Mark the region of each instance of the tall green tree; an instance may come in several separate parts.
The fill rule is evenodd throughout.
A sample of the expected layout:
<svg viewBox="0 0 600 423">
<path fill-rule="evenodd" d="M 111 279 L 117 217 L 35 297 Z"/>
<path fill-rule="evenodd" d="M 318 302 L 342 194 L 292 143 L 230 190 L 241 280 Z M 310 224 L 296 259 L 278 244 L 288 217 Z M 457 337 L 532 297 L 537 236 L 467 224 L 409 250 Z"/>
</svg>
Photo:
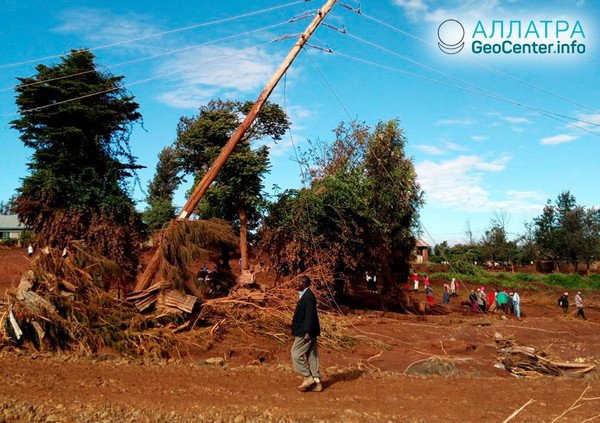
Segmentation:
<svg viewBox="0 0 600 423">
<path fill-rule="evenodd" d="M 583 218 L 582 241 L 580 245 L 580 254 L 582 259 L 586 264 L 586 268 L 588 276 L 590 275 L 590 264 L 600 259 L 600 209 L 593 208 L 585 210 Z"/>
<path fill-rule="evenodd" d="M 514 262 L 518 259 L 519 251 L 516 241 L 509 240 L 506 228 L 508 221 L 508 214 L 505 212 L 496 212 L 490 222 L 492 226 L 485 230 L 481 243 L 483 255 L 484 259 L 493 262 L 491 263 L 500 262 L 509 263 L 514 273 Z"/>
<path fill-rule="evenodd" d="M 231 222 L 240 233 L 240 248 L 244 269 L 248 269 L 248 232 L 257 227 L 266 202 L 263 192 L 263 179 L 270 166 L 267 146 L 252 149 L 252 142 L 269 137 L 278 141 L 289 127 L 289 122 L 285 113 L 278 105 L 267 102 L 263 107 L 254 122 L 223 167 L 197 208 L 196 213 L 202 218 L 219 217 Z M 200 181 L 233 133 L 253 106 L 252 102 L 214 100 L 201 107 L 198 116 L 181 117 L 177 130 L 176 151 L 182 162 L 184 173 L 194 175 L 195 185 Z M 228 266 L 226 253 L 223 263 Z"/>
<path fill-rule="evenodd" d="M 52 65 L 37 65 L 35 76 L 19 78 L 16 101 L 20 117 L 11 122 L 12 127 L 20 132 L 20 140 L 34 151 L 29 166 L 29 175 L 24 178 L 15 201 L 15 209 L 21 220 L 34 232 L 37 243 L 63 248 L 70 240 L 82 239 L 100 254 L 113 258 L 120 266 L 127 278 L 133 279 L 138 259 L 138 232 L 141 221 L 127 190 L 127 179 L 138 166 L 129 148 L 129 136 L 133 124 L 141 119 L 138 105 L 122 85 L 123 76 L 114 76 L 98 70 L 94 55 L 86 50 L 72 50 L 70 54 L 61 58 L 59 63 Z"/>
<path fill-rule="evenodd" d="M 549 200 L 545 207 L 542 215 L 534 219 L 535 228 L 534 233 L 536 241 L 542 257 L 553 259 L 555 270 L 559 270 L 560 262 L 572 263 L 576 270 L 580 261 L 590 263 L 597 258 L 599 232 L 600 228 L 597 224 L 597 210 L 593 208 L 587 210 L 584 206 L 577 205 L 575 197 L 568 190 L 558 195 L 554 205 Z"/>
<path fill-rule="evenodd" d="M 405 280 L 409 272 L 408 259 L 415 245 L 414 233 L 422 198 L 412 161 L 404 152 L 406 140 L 397 120 L 379 123 L 373 130 L 360 123 L 342 124 L 334 131 L 335 139 L 331 144 L 317 142 L 303 155 L 302 162 L 309 165 L 309 187 L 299 190 L 290 190 L 281 194 L 277 202 L 270 205 L 268 214 L 261 229 L 261 248 L 279 274 L 295 274 L 313 270 L 322 282 L 331 282 L 335 275 L 345 275 L 346 281 L 363 280 L 364 271 L 378 271 L 379 278 L 388 289 Z"/>
<path fill-rule="evenodd" d="M 151 230 L 161 229 L 168 222 L 175 218 L 176 209 L 173 203 L 174 193 L 183 178 L 180 176 L 181 170 L 181 161 L 177 156 L 173 147 L 169 146 L 163 149 L 159 154 L 159 160 L 156 167 L 156 172 L 154 177 L 148 186 L 148 194 L 146 200 L 149 206 L 143 213 L 143 217 L 145 222 Z"/>
</svg>

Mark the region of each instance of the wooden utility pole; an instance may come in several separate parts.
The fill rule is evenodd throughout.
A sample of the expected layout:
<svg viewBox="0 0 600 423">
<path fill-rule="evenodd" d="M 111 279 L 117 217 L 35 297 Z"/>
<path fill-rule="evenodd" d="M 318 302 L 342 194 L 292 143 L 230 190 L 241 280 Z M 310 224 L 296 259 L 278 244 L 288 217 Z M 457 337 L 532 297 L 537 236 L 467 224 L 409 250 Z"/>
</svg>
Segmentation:
<svg viewBox="0 0 600 423">
<path fill-rule="evenodd" d="M 250 111 L 224 147 L 208 171 L 196 187 L 176 219 L 179 220 L 188 218 L 191 214 L 239 142 L 250 127 L 262 107 L 278 83 L 299 53 L 307 41 L 324 19 L 326 15 L 330 12 L 337 0 L 328 0 L 318 12 L 313 20 L 299 38 L 282 63 L 268 82 Z M 158 270 L 158 252 L 156 252 L 149 263 L 145 271 L 134 290 L 139 291 L 148 287 Z M 243 263 L 247 266 L 247 259 Z"/>
</svg>

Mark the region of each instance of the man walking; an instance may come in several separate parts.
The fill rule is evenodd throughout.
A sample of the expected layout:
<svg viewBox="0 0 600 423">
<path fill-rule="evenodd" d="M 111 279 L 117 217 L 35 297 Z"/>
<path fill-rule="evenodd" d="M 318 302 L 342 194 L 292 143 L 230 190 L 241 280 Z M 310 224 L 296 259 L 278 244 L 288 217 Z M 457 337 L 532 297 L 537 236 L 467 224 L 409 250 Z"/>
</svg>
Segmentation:
<svg viewBox="0 0 600 423">
<path fill-rule="evenodd" d="M 577 309 L 577 314 L 576 312 L 575 318 L 577 318 L 580 316 L 585 320 L 587 320 L 584 313 L 583 308 L 583 298 L 582 300 L 581 292 L 578 292 L 575 297 L 575 301 Z"/>
<path fill-rule="evenodd" d="M 564 292 L 564 293 L 558 300 L 558 304 L 563 310 L 563 314 L 566 316 L 568 313 L 569 302 L 568 297 L 568 292 Z"/>
<path fill-rule="evenodd" d="M 299 299 L 294 314 L 292 322 L 292 334 L 295 338 L 291 351 L 292 360 L 295 371 L 303 376 L 304 380 L 298 389 L 303 392 L 309 390 L 319 392 L 323 390 L 320 380 L 317 338 L 320 334 L 320 327 L 315 296 L 309 288 L 311 282 L 310 278 L 306 276 L 301 276 L 298 281 L 297 288 L 299 292 Z"/>
</svg>

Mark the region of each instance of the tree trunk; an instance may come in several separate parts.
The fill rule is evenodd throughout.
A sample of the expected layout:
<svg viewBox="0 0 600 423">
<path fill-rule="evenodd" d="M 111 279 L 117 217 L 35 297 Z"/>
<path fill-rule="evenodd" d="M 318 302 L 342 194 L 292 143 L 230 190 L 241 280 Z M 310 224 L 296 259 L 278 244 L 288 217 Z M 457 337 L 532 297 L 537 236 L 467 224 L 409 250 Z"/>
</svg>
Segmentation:
<svg viewBox="0 0 600 423">
<path fill-rule="evenodd" d="M 240 251 L 242 262 L 242 270 L 249 270 L 248 252 L 247 243 L 247 229 L 248 231 L 247 217 L 245 211 L 245 204 L 243 198 L 238 198 L 238 213 L 240 221 Z"/>
<path fill-rule="evenodd" d="M 590 275 L 590 262 L 588 259 L 586 262 L 586 274 L 588 278 Z"/>
</svg>

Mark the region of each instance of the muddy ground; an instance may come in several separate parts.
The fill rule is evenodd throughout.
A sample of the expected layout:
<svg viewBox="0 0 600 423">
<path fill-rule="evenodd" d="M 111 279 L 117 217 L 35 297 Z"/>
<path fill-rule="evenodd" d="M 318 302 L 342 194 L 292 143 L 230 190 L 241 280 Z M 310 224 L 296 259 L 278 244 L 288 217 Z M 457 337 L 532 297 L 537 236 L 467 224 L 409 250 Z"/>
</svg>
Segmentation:
<svg viewBox="0 0 600 423">
<path fill-rule="evenodd" d="M 353 326 L 354 334 L 384 342 L 390 350 L 359 342 L 351 350 L 320 350 L 324 392 L 298 393 L 295 388 L 301 381 L 293 372 L 289 359 L 290 343 L 278 343 L 240 333 L 233 334 L 211 348 L 182 351 L 181 358 L 170 362 L 122 357 L 114 351 L 101 351 L 93 357 L 82 358 L 6 348 L 0 351 L 0 422 L 24 421 L 39 422 L 246 422 L 330 421 L 339 422 L 503 422 L 523 405 L 532 400 L 511 422 L 569 422 L 600 421 L 600 373 L 596 370 L 584 376 L 518 378 L 495 366 L 498 361 L 494 338 L 496 332 L 542 350 L 562 360 L 600 364 L 600 294 L 585 291 L 587 321 L 563 317 L 555 304 L 560 291 L 538 286 L 536 290 L 521 293 L 524 318 L 519 321 L 510 316 L 506 321 L 499 315 L 480 316 L 459 303 L 467 298 L 454 299 L 449 315 L 423 317 L 361 310 L 340 317 Z M 0 294 L 17 283 L 28 262 L 25 250 L 0 250 Z M 206 364 L 206 358 L 224 358 L 222 363 Z M 442 281 L 433 280 L 433 287 L 440 293 Z M 585 400 L 573 405 L 583 392 Z"/>
</svg>

